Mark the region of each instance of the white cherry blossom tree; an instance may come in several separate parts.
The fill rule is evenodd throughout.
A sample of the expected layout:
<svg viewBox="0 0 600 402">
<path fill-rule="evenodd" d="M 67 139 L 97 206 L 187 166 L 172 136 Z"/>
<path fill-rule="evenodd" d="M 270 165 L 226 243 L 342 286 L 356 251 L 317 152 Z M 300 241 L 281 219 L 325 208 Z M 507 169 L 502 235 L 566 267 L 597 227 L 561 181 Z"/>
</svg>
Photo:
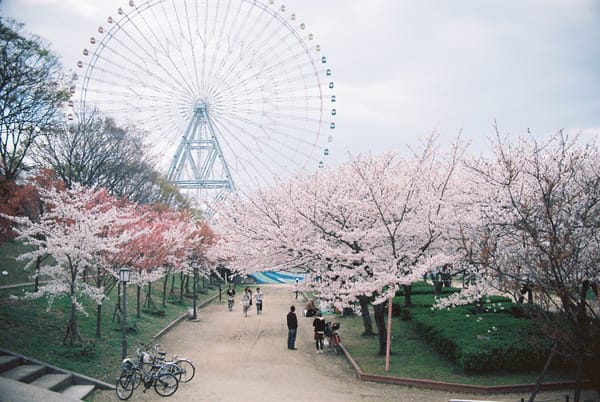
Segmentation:
<svg viewBox="0 0 600 402">
<path fill-rule="evenodd" d="M 546 369 L 557 352 L 576 362 L 578 385 L 574 398 L 579 401 L 581 381 L 586 374 L 599 386 L 600 358 L 600 318 L 593 304 L 598 295 L 600 278 L 600 152 L 595 144 L 583 144 L 561 132 L 548 140 L 539 142 L 531 138 L 525 138 L 512 142 L 497 136 L 492 157 L 483 157 L 470 164 L 472 185 L 470 214 L 462 223 L 461 250 L 464 254 L 465 265 L 477 279 L 475 284 L 461 293 L 440 301 L 440 307 L 476 300 L 486 294 L 498 292 L 516 294 L 525 287 L 533 290 L 534 302 L 539 308 L 527 309 L 554 346 L 545 367 L 538 380 L 538 386 L 543 379 Z M 535 388 L 529 400 L 534 398 L 539 388 Z"/>
<path fill-rule="evenodd" d="M 45 259 L 39 270 L 39 275 L 47 281 L 39 287 L 37 292 L 27 294 L 25 297 L 32 298 L 47 297 L 50 308 L 55 300 L 60 297 L 68 297 L 71 301 L 70 313 L 64 340 L 70 347 L 82 341 L 77 322 L 77 311 L 85 313 L 83 299 L 89 298 L 100 304 L 104 296 L 103 287 L 99 287 L 83 279 L 86 272 L 97 264 L 100 256 L 115 253 L 120 245 L 126 242 L 129 234 L 124 232 L 119 236 L 106 236 L 107 228 L 118 226 L 128 219 L 127 215 L 105 191 L 94 191 L 81 187 L 70 189 L 61 189 L 55 185 L 44 188 L 39 188 L 41 200 L 44 206 L 44 212 L 40 217 L 39 221 L 33 222 L 28 219 L 13 218 L 18 222 L 16 230 L 19 234 L 18 238 L 26 245 L 33 245 L 33 250 L 18 257 L 30 264 L 34 264 L 39 256 L 50 255 L 52 259 Z"/>
<path fill-rule="evenodd" d="M 456 145 L 448 156 L 440 155 L 435 146 L 435 135 L 425 142 L 422 152 L 406 159 L 397 153 L 389 153 L 380 157 L 356 156 L 350 162 L 335 169 L 321 171 L 311 176 L 295 178 L 249 197 L 237 198 L 218 209 L 217 232 L 220 240 L 216 249 L 233 270 L 245 274 L 276 267 L 302 266 L 307 272 L 306 285 L 319 293 L 319 297 L 342 307 L 359 300 L 364 314 L 368 311 L 368 301 L 374 300 L 382 354 L 386 346 L 384 312 L 384 302 L 394 295 L 399 286 L 408 286 L 432 267 L 442 264 L 455 257 L 441 252 L 444 248 L 442 241 L 446 236 L 443 223 L 446 216 L 452 214 L 452 175 L 463 150 Z M 370 321 L 364 316 L 366 334 L 370 332 Z"/>
</svg>

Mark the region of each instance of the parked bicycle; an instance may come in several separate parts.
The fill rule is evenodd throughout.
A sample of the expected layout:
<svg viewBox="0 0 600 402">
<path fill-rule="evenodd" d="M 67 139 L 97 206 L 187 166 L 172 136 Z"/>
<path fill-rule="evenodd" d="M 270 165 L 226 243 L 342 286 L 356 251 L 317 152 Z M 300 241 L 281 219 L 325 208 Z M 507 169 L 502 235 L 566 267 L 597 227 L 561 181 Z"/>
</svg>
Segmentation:
<svg viewBox="0 0 600 402">
<path fill-rule="evenodd" d="M 192 361 L 184 357 L 179 357 L 173 354 L 170 360 L 165 359 L 166 352 L 161 350 L 159 344 L 155 344 L 152 348 L 147 345 L 143 345 L 144 349 L 142 353 L 147 353 L 149 357 L 145 356 L 147 360 L 150 359 L 152 363 L 160 364 L 160 363 L 164 364 L 163 370 L 167 370 L 176 376 L 180 382 L 186 383 L 192 380 L 195 374 L 195 367 Z M 177 366 L 175 368 L 171 365 Z"/>
<path fill-rule="evenodd" d="M 157 370 L 161 372 L 165 372 L 173 374 L 177 379 L 180 383 L 184 373 L 184 370 L 173 362 L 167 362 L 158 358 L 142 348 L 138 348 L 136 351 L 137 361 L 148 371 L 153 370 Z M 140 384 L 136 384 L 136 386 Z"/>
<path fill-rule="evenodd" d="M 326 323 L 324 334 L 328 337 L 329 341 L 329 347 L 334 349 L 337 356 L 341 351 L 340 341 L 340 337 L 338 331 L 341 325 L 337 322 L 333 321 L 333 322 Z"/>
<path fill-rule="evenodd" d="M 135 360 L 126 357 L 122 362 L 121 367 L 122 371 L 120 376 L 116 383 L 116 392 L 119 399 L 126 400 L 130 398 L 134 391 L 140 384 L 144 384 L 144 393 L 148 388 L 153 387 L 156 393 L 162 396 L 171 396 L 178 390 L 179 381 L 176 376 L 169 372 L 163 370 L 164 365 L 158 364 L 152 364 L 149 369 L 146 369 L 141 359 Z"/>
</svg>

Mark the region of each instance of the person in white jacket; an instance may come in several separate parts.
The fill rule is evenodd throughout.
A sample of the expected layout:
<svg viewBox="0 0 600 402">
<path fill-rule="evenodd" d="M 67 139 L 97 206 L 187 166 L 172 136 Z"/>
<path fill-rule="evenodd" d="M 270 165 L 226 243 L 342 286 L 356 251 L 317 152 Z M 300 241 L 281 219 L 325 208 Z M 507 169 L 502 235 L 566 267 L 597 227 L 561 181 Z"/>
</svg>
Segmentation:
<svg viewBox="0 0 600 402">
<path fill-rule="evenodd" d="M 251 297 L 251 292 L 249 289 L 245 289 L 242 295 L 241 302 L 243 309 L 243 313 L 244 317 L 247 317 L 248 309 L 249 309 L 252 296 Z"/>
<path fill-rule="evenodd" d="M 254 296 L 257 313 L 257 315 L 261 314 L 263 305 L 263 298 L 264 294 L 260 291 L 260 288 L 256 288 L 256 292 Z"/>
</svg>

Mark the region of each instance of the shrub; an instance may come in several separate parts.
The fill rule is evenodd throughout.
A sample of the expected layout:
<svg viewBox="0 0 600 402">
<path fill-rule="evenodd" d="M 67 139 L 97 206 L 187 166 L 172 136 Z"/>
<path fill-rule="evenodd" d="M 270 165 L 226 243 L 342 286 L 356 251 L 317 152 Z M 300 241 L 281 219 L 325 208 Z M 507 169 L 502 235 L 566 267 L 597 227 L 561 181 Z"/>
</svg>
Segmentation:
<svg viewBox="0 0 600 402">
<path fill-rule="evenodd" d="M 411 296 L 424 294 L 431 295 L 434 293 L 434 286 L 429 283 L 425 281 L 418 281 L 411 284 Z M 443 287 L 441 292 L 446 294 L 455 292 L 460 290 L 460 289 L 449 287 Z M 405 292 L 404 291 L 404 287 L 402 287 L 396 292 L 396 296 L 404 296 Z"/>
<path fill-rule="evenodd" d="M 496 302 L 483 304 L 483 314 L 473 315 L 474 306 L 464 306 L 449 310 L 415 309 L 411 311 L 412 321 L 417 331 L 438 352 L 468 372 L 515 370 L 523 370 L 542 367 L 549 350 L 550 346 L 541 333 L 535 333 L 531 321 L 516 318 L 509 314 L 503 314 L 504 311 L 511 311 L 505 306 Z"/>
</svg>

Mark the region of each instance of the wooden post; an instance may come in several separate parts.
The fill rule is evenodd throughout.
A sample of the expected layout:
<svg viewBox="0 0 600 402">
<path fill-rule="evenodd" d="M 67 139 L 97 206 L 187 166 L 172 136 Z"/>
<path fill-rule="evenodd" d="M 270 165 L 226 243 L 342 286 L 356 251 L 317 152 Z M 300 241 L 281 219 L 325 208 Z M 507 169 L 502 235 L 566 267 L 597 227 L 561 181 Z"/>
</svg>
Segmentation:
<svg viewBox="0 0 600 402">
<path fill-rule="evenodd" d="M 390 362 L 391 340 L 391 332 L 392 312 L 393 296 L 390 296 L 389 300 L 388 311 L 387 335 L 386 348 L 386 360 L 385 371 L 389 371 Z"/>
</svg>

